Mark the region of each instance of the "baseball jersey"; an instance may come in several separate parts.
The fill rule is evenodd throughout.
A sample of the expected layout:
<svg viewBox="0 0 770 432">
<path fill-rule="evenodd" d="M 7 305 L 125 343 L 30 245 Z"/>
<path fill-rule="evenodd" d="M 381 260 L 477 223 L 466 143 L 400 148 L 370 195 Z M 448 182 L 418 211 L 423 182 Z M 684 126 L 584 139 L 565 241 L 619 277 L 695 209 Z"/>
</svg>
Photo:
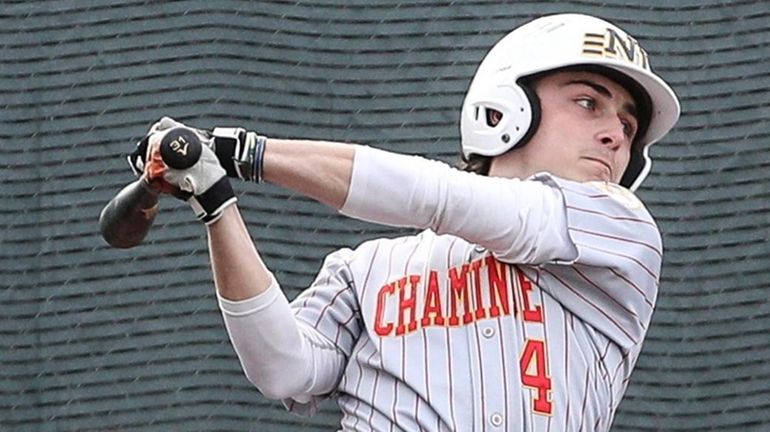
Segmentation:
<svg viewBox="0 0 770 432">
<path fill-rule="evenodd" d="M 343 413 L 342 430 L 509 431 L 608 431 L 642 345 L 655 302 L 661 258 L 661 241 L 656 225 L 639 201 L 626 189 L 602 182 L 578 183 L 543 174 L 526 181 L 482 177 L 453 170 L 439 163 L 362 148 L 357 150 L 350 193 L 341 211 L 351 216 L 381 223 L 427 228 L 419 235 L 369 241 L 353 249 L 342 249 L 327 257 L 315 282 L 290 304 L 302 348 L 290 353 L 302 377 L 301 390 L 283 401 L 292 412 L 311 415 L 321 399 L 335 396 Z M 249 363 L 249 345 L 260 346 L 249 330 L 248 314 L 237 314 L 232 304 L 220 301 L 232 340 L 244 367 L 264 376 L 267 371 Z M 274 360 L 286 365 L 292 362 L 276 353 Z"/>
</svg>

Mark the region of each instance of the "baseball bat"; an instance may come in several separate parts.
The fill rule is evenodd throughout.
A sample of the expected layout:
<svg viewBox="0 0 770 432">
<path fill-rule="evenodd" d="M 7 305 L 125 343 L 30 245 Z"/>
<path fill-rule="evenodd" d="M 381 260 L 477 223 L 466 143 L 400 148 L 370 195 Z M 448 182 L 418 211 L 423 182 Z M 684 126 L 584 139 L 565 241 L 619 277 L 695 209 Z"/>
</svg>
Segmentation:
<svg viewBox="0 0 770 432">
<path fill-rule="evenodd" d="M 132 248 L 142 243 L 151 228 L 159 207 L 159 192 L 155 191 L 143 177 L 120 190 L 105 206 L 100 213 L 99 220 L 100 231 L 105 241 L 112 247 L 124 249 Z M 165 165 L 177 169 L 186 169 L 197 163 L 201 153 L 201 143 L 197 135 L 191 130 L 184 128 L 175 128 L 166 133 L 160 142 L 160 155 Z"/>
</svg>

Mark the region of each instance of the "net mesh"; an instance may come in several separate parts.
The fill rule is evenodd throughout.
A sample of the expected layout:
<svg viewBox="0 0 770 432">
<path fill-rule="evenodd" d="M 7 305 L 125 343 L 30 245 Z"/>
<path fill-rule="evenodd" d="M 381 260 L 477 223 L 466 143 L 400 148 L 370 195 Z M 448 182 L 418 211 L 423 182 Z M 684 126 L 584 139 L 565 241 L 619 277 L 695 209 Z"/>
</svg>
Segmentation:
<svg viewBox="0 0 770 432">
<path fill-rule="evenodd" d="M 679 93 L 684 113 L 676 129 L 652 150 L 654 169 L 639 193 L 661 225 L 666 251 L 659 300 L 649 336 L 612 430 L 766 430 L 770 425 L 770 306 L 766 300 L 770 277 L 768 237 L 770 201 L 770 11 L 765 1 L 578 1 L 528 2 L 412 0 L 246 1 L 4 1 L 0 3 L 0 124 L 0 227 L 0 430 L 328 430 L 339 424 L 339 410 L 329 402 L 318 416 L 306 419 L 288 415 L 279 403 L 267 401 L 246 381 L 227 338 L 213 293 L 204 231 L 183 204 L 166 199 L 146 244 L 126 252 L 109 248 L 98 235 L 97 218 L 102 206 L 132 178 L 123 157 L 151 123 L 165 114 L 200 127 L 239 125 L 270 135 L 349 141 L 452 161 L 458 152 L 458 111 L 471 76 L 487 48 L 512 28 L 539 14 L 573 11 L 593 14 L 612 20 L 645 42 L 655 68 Z M 339 247 L 400 231 L 345 219 L 316 203 L 275 187 L 237 184 L 244 216 L 267 262 L 292 298 L 312 281 L 324 255 Z"/>
</svg>

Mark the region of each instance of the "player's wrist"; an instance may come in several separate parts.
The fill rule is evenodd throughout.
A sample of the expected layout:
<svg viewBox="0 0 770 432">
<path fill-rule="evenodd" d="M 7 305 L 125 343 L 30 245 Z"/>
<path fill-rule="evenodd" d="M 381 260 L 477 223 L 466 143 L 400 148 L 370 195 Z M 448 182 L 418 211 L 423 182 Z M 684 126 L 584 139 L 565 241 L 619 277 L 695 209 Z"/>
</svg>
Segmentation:
<svg viewBox="0 0 770 432">
<path fill-rule="evenodd" d="M 212 224 L 221 218 L 226 208 L 236 203 L 237 198 L 231 186 L 227 176 L 222 175 L 219 179 L 203 192 L 196 194 L 192 194 L 187 200 L 196 215 L 196 217 L 207 225 Z"/>
<path fill-rule="evenodd" d="M 178 185 L 182 191 L 189 193 L 185 200 L 190 205 L 198 219 L 208 225 L 218 220 L 226 208 L 236 203 L 237 199 L 224 169 L 212 149 L 207 148 L 203 150 L 199 163 L 189 169 L 179 172 L 169 171 L 166 176 L 175 176 L 174 182 Z"/>
<path fill-rule="evenodd" d="M 257 183 L 262 183 L 262 178 L 266 137 L 259 135 L 255 132 L 239 128 L 217 127 L 212 132 L 212 147 L 228 177 L 240 179 Z"/>
</svg>

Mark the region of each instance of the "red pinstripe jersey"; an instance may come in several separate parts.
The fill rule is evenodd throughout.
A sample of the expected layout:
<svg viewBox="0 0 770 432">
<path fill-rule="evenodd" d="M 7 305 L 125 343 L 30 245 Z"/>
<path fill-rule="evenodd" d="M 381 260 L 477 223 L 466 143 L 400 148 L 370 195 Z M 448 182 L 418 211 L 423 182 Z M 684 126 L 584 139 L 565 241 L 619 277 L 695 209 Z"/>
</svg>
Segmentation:
<svg viewBox="0 0 770 432">
<path fill-rule="evenodd" d="M 648 212 L 629 191 L 607 183 L 577 183 L 542 174 L 529 181 L 471 178 L 470 184 L 517 182 L 511 196 L 499 196 L 500 200 L 515 200 L 518 187 L 549 188 L 558 192 L 564 217 L 558 220 L 569 241 L 566 250 L 541 252 L 507 247 L 483 227 L 488 218 L 483 209 L 468 210 L 477 220 L 454 215 L 462 221 L 428 217 L 431 228 L 415 236 L 371 241 L 330 255 L 313 285 L 291 304 L 297 319 L 332 343 L 346 358 L 340 371 L 325 371 L 341 377 L 334 393 L 344 414 L 341 426 L 346 430 L 600 431 L 608 430 L 638 356 L 656 299 L 662 252 L 660 233 Z M 349 204 L 347 211 L 354 216 L 399 225 L 398 213 L 372 205 L 372 198 L 361 198 L 362 205 Z M 537 230 L 537 214 L 529 214 L 511 235 L 526 237 L 524 230 Z M 308 412 L 326 393 L 303 404 L 288 400 L 286 405 L 296 412 Z M 402 218 L 420 219 L 419 208 L 406 215 Z"/>
</svg>

